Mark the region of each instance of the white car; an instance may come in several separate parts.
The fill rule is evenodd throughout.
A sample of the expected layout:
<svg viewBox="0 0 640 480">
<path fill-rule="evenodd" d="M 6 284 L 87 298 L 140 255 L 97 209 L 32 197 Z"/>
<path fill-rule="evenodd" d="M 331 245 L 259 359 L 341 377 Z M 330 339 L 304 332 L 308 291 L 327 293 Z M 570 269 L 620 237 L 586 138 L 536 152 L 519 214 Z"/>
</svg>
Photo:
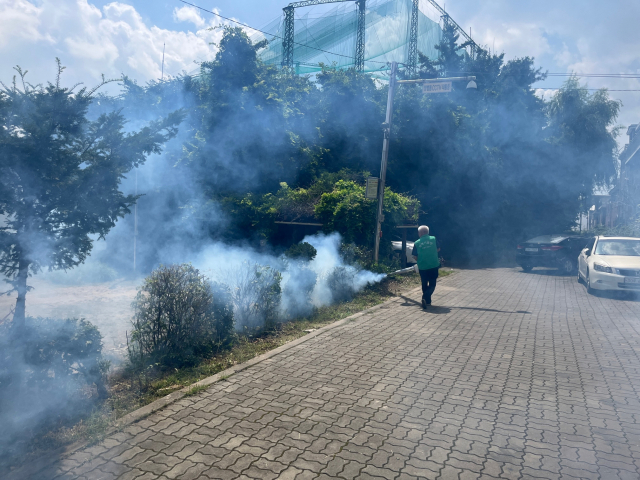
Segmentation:
<svg viewBox="0 0 640 480">
<path fill-rule="evenodd" d="M 594 290 L 609 290 L 628 291 L 633 290 L 640 291 L 640 238 L 597 236 L 589 241 L 587 245 L 581 252 L 578 258 L 578 281 L 586 284 L 588 291 Z"/>
</svg>

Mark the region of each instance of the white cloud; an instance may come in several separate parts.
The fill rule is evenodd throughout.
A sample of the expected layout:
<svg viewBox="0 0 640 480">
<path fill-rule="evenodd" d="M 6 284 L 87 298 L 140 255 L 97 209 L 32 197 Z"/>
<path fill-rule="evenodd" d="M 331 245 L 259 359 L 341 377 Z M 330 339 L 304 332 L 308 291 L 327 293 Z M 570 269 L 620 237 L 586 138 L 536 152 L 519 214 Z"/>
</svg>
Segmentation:
<svg viewBox="0 0 640 480">
<path fill-rule="evenodd" d="M 640 3 L 636 0 L 618 0 L 604 4 L 593 0 L 540 0 L 536 3 L 510 0 L 491 0 L 483 2 L 468 0 L 457 0 L 447 4 L 447 10 L 460 25 L 467 29 L 472 28 L 474 39 L 479 43 L 493 49 L 493 41 L 498 52 L 504 52 L 507 60 L 515 57 L 534 56 L 537 64 L 550 72 L 561 73 L 634 73 L 640 70 L 640 56 L 629 40 L 637 36 L 638 20 L 640 16 Z M 624 125 L 640 122 L 640 92 L 610 92 L 611 97 L 622 100 L 623 104 L 618 121 Z M 595 78 L 581 78 L 591 88 L 607 87 L 611 90 L 640 90 L 640 79 Z M 553 87 L 560 86 L 565 78 L 551 76 L 545 83 L 538 86 Z M 545 90 L 544 98 L 549 98 L 551 90 Z M 627 139 L 624 135 L 619 143 L 626 143 Z"/>
<path fill-rule="evenodd" d="M 104 73 L 109 78 L 117 78 L 123 73 L 143 83 L 161 76 L 163 45 L 166 45 L 164 71 L 165 75 L 175 75 L 197 69 L 196 61 L 212 60 L 217 48 L 211 44 L 219 42 L 223 32 L 219 29 L 210 30 L 209 27 L 220 25 L 215 16 L 210 22 L 206 22 L 194 12 L 183 9 L 176 9 L 176 19 L 195 23 L 197 31 L 177 31 L 146 25 L 141 16 L 132 6 L 117 2 L 109 3 L 101 10 L 86 0 L 0 0 L 0 80 L 6 83 L 10 81 L 14 73 L 10 68 L 18 64 L 30 71 L 27 78 L 34 84 L 54 79 L 55 71 L 54 57 L 58 57 L 67 68 L 63 78 L 65 84 L 70 85 L 80 81 L 92 87 Z"/>
<path fill-rule="evenodd" d="M 25 0 L 0 0 L 0 51 L 6 49 L 14 42 L 26 39 L 32 39 L 38 41 L 51 41 L 52 39 L 46 37 L 41 30 L 41 17 L 42 9 L 31 3 Z"/>
<path fill-rule="evenodd" d="M 196 8 L 189 6 L 182 6 L 184 7 L 174 9 L 173 16 L 176 21 L 184 22 L 184 21 L 193 23 L 196 27 L 201 28 L 205 25 L 205 20 L 201 17 L 199 12 Z"/>
<path fill-rule="evenodd" d="M 538 57 L 551 51 L 548 41 L 544 34 L 544 30 L 535 24 L 525 23 L 507 23 L 494 26 L 474 35 L 476 42 L 493 52 L 501 53 L 504 52 L 510 57 L 514 57 L 529 56 Z"/>
</svg>

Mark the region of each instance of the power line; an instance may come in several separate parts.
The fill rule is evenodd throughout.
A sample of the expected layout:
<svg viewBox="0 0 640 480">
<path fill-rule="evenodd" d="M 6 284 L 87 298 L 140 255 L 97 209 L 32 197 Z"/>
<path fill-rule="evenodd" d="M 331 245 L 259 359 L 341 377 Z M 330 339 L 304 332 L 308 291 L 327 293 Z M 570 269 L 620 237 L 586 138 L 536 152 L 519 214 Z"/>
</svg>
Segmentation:
<svg viewBox="0 0 640 480">
<path fill-rule="evenodd" d="M 640 92 L 640 89 L 609 89 L 605 87 L 599 88 L 583 88 L 579 87 L 578 89 L 583 90 L 595 91 L 606 90 L 609 92 Z M 532 87 L 533 90 L 559 90 L 564 87 Z"/>
<path fill-rule="evenodd" d="M 544 73 L 545 76 L 552 77 L 564 77 L 597 78 L 610 78 L 633 79 L 640 79 L 640 74 L 603 73 L 577 73 Z M 466 71 L 464 72 L 450 72 L 448 73 L 459 75 L 467 75 L 471 74 L 476 75 L 481 75 L 487 72 L 478 72 Z M 499 72 L 498 75 L 507 76 L 529 76 L 530 73 L 517 74 L 511 73 L 508 74 Z"/>
</svg>

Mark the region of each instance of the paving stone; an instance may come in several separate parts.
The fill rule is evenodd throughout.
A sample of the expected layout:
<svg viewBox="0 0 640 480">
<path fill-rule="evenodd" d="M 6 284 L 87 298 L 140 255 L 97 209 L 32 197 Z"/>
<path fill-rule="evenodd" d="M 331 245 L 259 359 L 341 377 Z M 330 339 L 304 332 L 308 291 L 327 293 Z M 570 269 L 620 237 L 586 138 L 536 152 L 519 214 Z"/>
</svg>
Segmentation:
<svg viewBox="0 0 640 480">
<path fill-rule="evenodd" d="M 94 479 L 117 475 L 124 479 L 163 478 L 237 479 L 242 478 L 394 478 L 404 480 L 423 478 L 489 479 L 640 478 L 640 302 L 630 298 L 589 295 L 573 278 L 543 271 L 526 274 L 518 270 L 501 268 L 460 271 L 440 280 L 431 309 L 424 312 L 419 305 L 420 291 L 415 290 L 241 372 L 193 397 L 184 398 L 61 462 L 52 471 L 67 478 Z M 8 480 L 20 477 L 17 470 Z"/>
</svg>

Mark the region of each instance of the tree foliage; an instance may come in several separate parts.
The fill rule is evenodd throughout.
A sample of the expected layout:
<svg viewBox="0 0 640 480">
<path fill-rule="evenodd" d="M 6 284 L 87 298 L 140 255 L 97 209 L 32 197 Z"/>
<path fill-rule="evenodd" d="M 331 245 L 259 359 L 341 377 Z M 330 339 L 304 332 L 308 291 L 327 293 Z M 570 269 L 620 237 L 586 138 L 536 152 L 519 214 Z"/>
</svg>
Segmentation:
<svg viewBox="0 0 640 480">
<path fill-rule="evenodd" d="M 95 405 L 95 401 L 107 395 L 105 380 L 110 363 L 102 358 L 102 337 L 97 328 L 83 319 L 28 318 L 23 329 L 20 333 L 8 322 L 0 325 L 0 409 L 3 427 L 0 432 L 0 457 L 19 451 L 22 444 L 42 432 L 42 428 L 49 428 L 61 422 L 77 420 L 79 414 L 89 412 Z M 91 392 L 95 388 L 97 395 Z"/>
<path fill-rule="evenodd" d="M 68 88 L 61 85 L 62 67 L 58 61 L 58 73 L 55 83 L 33 86 L 25 81 L 26 72 L 17 67 L 20 85 L 15 77 L 12 86 L 4 85 L 0 93 L 0 173 L 0 215 L 6 220 L 0 227 L 0 272 L 14 280 L 18 295 L 15 318 L 17 324 L 24 323 L 24 304 L 28 271 L 37 272 L 40 268 L 67 269 L 82 263 L 92 249 L 92 235 L 102 239 L 118 219 L 128 213 L 137 198 L 122 193 L 118 187 L 125 174 L 133 167 L 143 163 L 149 154 L 160 153 L 162 144 L 175 135 L 183 114 L 177 111 L 135 132 L 125 133 L 125 119 L 118 111 L 102 114 L 94 121 L 88 121 L 87 111 L 95 90 Z"/>
<path fill-rule="evenodd" d="M 352 181 L 340 181 L 335 184 L 333 191 L 323 194 L 319 202 L 315 207 L 316 217 L 323 222 L 323 227 L 326 232 L 338 231 L 346 243 L 355 243 L 361 245 L 369 244 L 375 228 L 377 201 L 365 198 L 365 187 L 357 184 Z M 389 187 L 385 188 L 384 205 L 385 219 L 383 229 L 388 232 L 396 226 L 408 222 L 416 222 L 418 219 L 420 203 L 414 199 L 395 193 Z"/>
<path fill-rule="evenodd" d="M 163 195 L 172 197 L 160 215 L 144 228 L 150 245 L 175 233 L 176 228 L 161 230 L 168 217 L 184 218 L 185 206 L 199 222 L 205 235 L 226 241 L 276 239 L 276 220 L 321 222 L 370 249 L 375 209 L 361 197 L 362 172 L 378 172 L 388 85 L 352 70 L 342 70 L 326 65 L 313 79 L 260 63 L 255 46 L 241 29 L 226 28 L 214 61 L 202 63 L 198 79 L 184 76 L 140 87 L 126 78 L 123 98 L 103 104 L 122 106 L 124 116 L 145 110 L 150 121 L 181 105 L 189 108 L 179 143 L 170 153 L 175 175 L 168 175 L 167 188 L 148 193 L 159 203 Z M 478 91 L 465 90 L 465 83 L 455 84 L 451 94 L 423 95 L 419 86 L 401 85 L 397 88 L 386 185 L 403 199 L 414 199 L 421 205 L 402 219 L 427 223 L 442 242 L 444 255 L 448 260 L 490 263 L 528 236 L 570 230 L 595 186 L 613 182 L 616 164 L 616 119 L 620 105 L 603 90 L 592 94 L 573 78 L 547 103 L 536 93 L 535 84 L 546 76 L 529 56 L 510 60 L 480 49 L 470 59 L 451 25 L 446 25 L 434 61 L 420 55 L 419 75 L 424 78 L 472 74 L 477 77 Z M 392 202 L 383 225 L 385 249 L 393 238 L 395 196 L 389 194 Z M 198 204 L 189 196 L 170 192 L 199 191 L 205 200 Z M 209 219 L 218 217 L 217 205 L 221 207 L 224 228 L 210 226 Z"/>
</svg>

